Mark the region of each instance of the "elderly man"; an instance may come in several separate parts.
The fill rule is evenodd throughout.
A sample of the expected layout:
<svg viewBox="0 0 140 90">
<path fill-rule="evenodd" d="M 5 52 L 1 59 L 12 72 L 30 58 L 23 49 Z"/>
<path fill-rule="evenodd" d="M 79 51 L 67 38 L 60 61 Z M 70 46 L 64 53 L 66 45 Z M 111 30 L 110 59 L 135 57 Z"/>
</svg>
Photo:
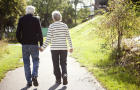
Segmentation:
<svg viewBox="0 0 140 90">
<path fill-rule="evenodd" d="M 18 42 L 20 42 L 22 45 L 22 51 L 24 66 L 25 76 L 27 81 L 27 85 L 28 87 L 32 86 L 32 80 L 34 85 L 34 86 L 38 86 L 37 76 L 38 76 L 39 60 L 39 55 L 38 42 L 40 42 L 40 46 L 42 46 L 43 42 L 43 39 L 41 29 L 40 23 L 39 19 L 38 19 L 35 17 L 33 15 L 35 11 L 35 7 L 31 6 L 27 6 L 26 9 L 26 15 L 20 18 L 18 23 L 17 32 L 16 30 L 16 35 Z M 31 75 L 30 62 L 30 56 L 32 56 L 33 68 L 32 74 Z"/>
<path fill-rule="evenodd" d="M 67 78 L 67 51 L 68 47 L 67 49 L 67 43 L 66 41 L 68 40 L 70 48 L 70 52 L 72 52 L 73 51 L 72 44 L 69 32 L 68 27 L 65 23 L 61 22 L 62 18 L 62 17 L 59 11 L 54 11 L 52 14 L 52 18 L 54 22 L 54 23 L 50 25 L 48 30 L 47 37 L 46 41 L 40 49 L 40 51 L 42 51 L 47 47 L 50 42 L 51 44 L 51 50 L 53 65 L 54 70 L 54 74 L 56 78 L 56 83 L 61 84 L 61 75 L 63 79 L 63 85 L 66 85 L 68 83 Z M 61 71 L 59 66 L 61 66 L 61 70 L 62 69 Z M 60 61 L 60 65 L 59 64 Z M 60 72 L 62 71 L 62 73 Z"/>
</svg>

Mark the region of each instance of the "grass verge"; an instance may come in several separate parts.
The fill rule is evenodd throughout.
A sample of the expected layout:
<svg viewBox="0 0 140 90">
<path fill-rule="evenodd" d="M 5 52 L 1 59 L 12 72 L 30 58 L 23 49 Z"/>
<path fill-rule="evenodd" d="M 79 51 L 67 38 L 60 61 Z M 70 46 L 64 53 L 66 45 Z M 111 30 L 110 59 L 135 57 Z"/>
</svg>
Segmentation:
<svg viewBox="0 0 140 90">
<path fill-rule="evenodd" d="M 112 53 L 112 50 L 108 49 L 104 39 L 99 37 L 97 33 L 98 33 L 97 27 L 100 25 L 100 20 L 104 17 L 100 16 L 99 16 L 90 21 L 89 21 L 77 26 L 77 27 L 71 29 L 71 33 L 74 49 L 74 53 L 71 55 L 75 58 L 82 64 L 80 65 L 87 67 L 89 71 L 93 73 L 93 74 L 101 83 L 107 90 L 140 90 L 140 89 L 139 85 L 136 84 L 137 80 L 137 78 L 131 74 L 132 73 L 122 67 L 114 65 L 114 59 L 113 61 L 110 57 Z"/>
<path fill-rule="evenodd" d="M 5 53 L 3 50 L 3 53 L 0 57 L 0 81 L 4 78 L 5 74 L 10 70 L 12 70 L 20 66 L 22 66 L 22 62 L 20 62 L 20 58 L 22 57 L 21 48 L 20 46 L 13 46 L 15 45 L 7 46 L 9 45 L 5 46 L 6 50 Z"/>
</svg>

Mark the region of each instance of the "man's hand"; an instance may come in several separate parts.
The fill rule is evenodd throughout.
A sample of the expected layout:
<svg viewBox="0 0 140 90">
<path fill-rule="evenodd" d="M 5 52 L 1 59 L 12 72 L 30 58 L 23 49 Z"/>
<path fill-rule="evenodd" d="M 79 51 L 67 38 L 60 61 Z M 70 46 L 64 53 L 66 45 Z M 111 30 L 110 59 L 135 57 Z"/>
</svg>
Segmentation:
<svg viewBox="0 0 140 90">
<path fill-rule="evenodd" d="M 40 46 L 39 49 L 42 53 L 43 51 L 43 50 Z"/>
<path fill-rule="evenodd" d="M 72 53 L 73 51 L 73 49 L 70 49 L 69 52 Z"/>
</svg>

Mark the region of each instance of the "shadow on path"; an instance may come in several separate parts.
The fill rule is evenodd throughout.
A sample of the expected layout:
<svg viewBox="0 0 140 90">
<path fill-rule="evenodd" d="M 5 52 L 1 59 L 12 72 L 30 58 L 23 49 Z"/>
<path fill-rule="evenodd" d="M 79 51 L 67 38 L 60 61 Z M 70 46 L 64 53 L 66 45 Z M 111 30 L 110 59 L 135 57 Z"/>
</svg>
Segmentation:
<svg viewBox="0 0 140 90">
<path fill-rule="evenodd" d="M 27 89 L 32 88 L 27 86 L 21 89 L 22 90 L 29 90 Z M 32 89 L 35 90 L 37 90 L 37 88 Z"/>
<path fill-rule="evenodd" d="M 25 87 L 20 90 L 27 90 L 31 87 L 26 86 Z"/>
<path fill-rule="evenodd" d="M 55 90 L 60 84 L 55 83 L 55 84 L 48 89 L 49 90 Z"/>
<path fill-rule="evenodd" d="M 37 90 L 37 88 L 36 88 L 32 90 Z"/>
<path fill-rule="evenodd" d="M 57 90 L 66 90 L 67 88 L 67 86 L 64 86 L 60 89 Z"/>
</svg>

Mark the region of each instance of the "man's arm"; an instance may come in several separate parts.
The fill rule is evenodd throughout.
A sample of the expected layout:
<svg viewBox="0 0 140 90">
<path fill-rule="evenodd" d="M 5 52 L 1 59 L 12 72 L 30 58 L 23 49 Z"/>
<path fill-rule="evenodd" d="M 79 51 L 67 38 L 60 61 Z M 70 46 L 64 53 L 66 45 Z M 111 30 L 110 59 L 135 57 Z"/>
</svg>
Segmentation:
<svg viewBox="0 0 140 90">
<path fill-rule="evenodd" d="M 16 37 L 18 42 L 22 43 L 22 40 L 21 42 L 22 38 L 21 31 L 22 30 L 21 19 L 19 19 L 19 20 L 16 33 Z"/>
<path fill-rule="evenodd" d="M 37 29 L 38 33 L 37 31 L 38 35 L 38 39 L 41 47 L 43 44 L 43 37 L 41 27 L 39 19 L 37 23 L 38 25 L 37 24 L 38 28 Z"/>
</svg>

